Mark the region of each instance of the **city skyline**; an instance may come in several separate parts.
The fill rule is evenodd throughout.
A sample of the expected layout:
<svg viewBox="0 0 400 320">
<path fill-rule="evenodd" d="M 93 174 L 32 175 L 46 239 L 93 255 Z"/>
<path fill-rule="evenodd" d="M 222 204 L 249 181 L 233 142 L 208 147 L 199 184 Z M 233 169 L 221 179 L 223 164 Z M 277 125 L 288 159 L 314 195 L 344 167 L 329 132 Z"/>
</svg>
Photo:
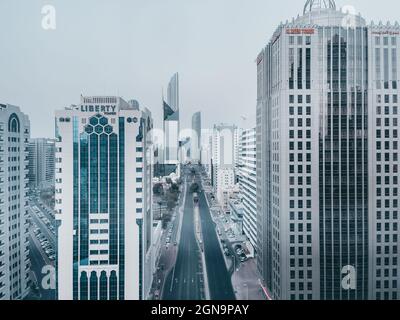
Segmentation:
<svg viewBox="0 0 400 320">
<path fill-rule="evenodd" d="M 136 0 L 72 0 L 67 6 L 64 0 L 13 0 L 5 0 L 0 5 L 8 13 L 0 23 L 0 38 L 5 37 L 0 52 L 0 257 L 0 300 L 214 300 L 400 300 L 399 174 L 400 80 L 400 25 L 394 12 L 400 5 L 392 0 L 373 5 L 362 1 L 318 0 L 281 1 L 205 0 L 155 0 L 149 3 Z"/>
<path fill-rule="evenodd" d="M 0 94 L 2 101 L 19 106 L 30 116 L 32 124 L 32 137 L 53 137 L 54 122 L 52 116 L 55 110 L 65 107 L 79 94 L 89 95 L 104 94 L 135 98 L 152 111 L 155 121 L 155 127 L 162 127 L 162 115 L 159 109 L 162 89 L 172 73 L 177 71 L 181 74 L 182 108 L 182 127 L 190 128 L 190 116 L 198 109 L 203 110 L 203 126 L 210 128 L 216 122 L 228 122 L 240 124 L 244 110 L 251 110 L 245 116 L 255 119 L 255 103 L 256 83 L 253 76 L 255 72 L 254 63 L 258 50 L 280 22 L 297 15 L 304 2 L 300 1 L 293 7 L 293 1 L 286 0 L 279 2 L 257 0 L 250 2 L 236 1 L 202 1 L 201 5 L 194 1 L 170 1 L 168 5 L 161 1 L 146 3 L 118 1 L 113 2 L 81 1 L 64 3 L 60 1 L 50 1 L 57 13 L 57 30 L 45 31 L 41 27 L 43 1 L 7 1 L 0 2 L 0 10 L 7 13 L 0 22 L 0 36 L 6 45 L 0 53 L 0 66 L 4 76 L 0 80 Z M 384 0 L 380 6 L 361 0 L 337 1 L 338 6 L 351 5 L 371 20 L 395 21 L 398 2 L 394 0 Z M 126 49 L 108 53 L 107 43 L 114 43 Z M 108 24 L 101 25 L 98 21 L 107 16 Z M 203 15 L 208 15 L 208 25 L 203 25 Z M 78 55 L 74 48 L 76 44 L 83 48 Z M 80 70 L 86 73 L 77 79 L 75 74 Z M 94 10 L 94 14 L 89 16 L 84 13 Z M 231 110 L 228 114 L 224 113 L 225 108 Z M 131 75 L 121 78 L 122 73 Z M 144 20 L 143 16 L 154 18 Z M 148 21 L 155 21 L 150 27 Z"/>
</svg>

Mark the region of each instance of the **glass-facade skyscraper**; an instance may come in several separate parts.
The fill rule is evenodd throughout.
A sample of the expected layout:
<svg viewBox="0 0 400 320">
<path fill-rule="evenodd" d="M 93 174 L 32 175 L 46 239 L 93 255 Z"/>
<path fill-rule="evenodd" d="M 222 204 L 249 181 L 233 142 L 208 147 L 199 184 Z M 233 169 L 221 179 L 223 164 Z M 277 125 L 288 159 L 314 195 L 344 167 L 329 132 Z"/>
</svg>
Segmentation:
<svg viewBox="0 0 400 320">
<path fill-rule="evenodd" d="M 193 114 L 192 119 L 192 127 L 191 148 L 191 158 L 195 161 L 200 161 L 201 159 L 201 129 L 202 131 L 201 122 L 201 112 L 197 112 Z"/>
<path fill-rule="evenodd" d="M 177 72 L 171 79 L 168 86 L 167 102 L 163 101 L 163 111 L 164 119 L 163 117 L 164 140 L 164 164 L 169 165 L 177 166 L 179 162 L 179 142 L 180 120 L 179 90 L 179 76 Z"/>
<path fill-rule="evenodd" d="M 273 299 L 397 299 L 400 292 L 398 281 L 398 199 L 398 102 L 399 58 L 398 49 L 400 30 L 398 24 L 368 25 L 361 16 L 337 10 L 334 1 L 309 1 L 305 5 L 303 15 L 278 27 L 270 41 L 257 58 L 258 95 L 257 100 L 257 173 L 258 267 L 266 287 Z"/>
<path fill-rule="evenodd" d="M 151 115 L 148 110 L 142 110 L 118 97 L 81 97 L 81 103 L 56 112 L 56 218 L 59 224 L 58 231 L 58 249 L 57 282 L 58 298 L 62 300 L 132 300 L 145 299 L 148 293 L 150 262 L 152 242 L 152 213 L 151 206 L 152 150 L 149 132 L 153 126 Z"/>
</svg>

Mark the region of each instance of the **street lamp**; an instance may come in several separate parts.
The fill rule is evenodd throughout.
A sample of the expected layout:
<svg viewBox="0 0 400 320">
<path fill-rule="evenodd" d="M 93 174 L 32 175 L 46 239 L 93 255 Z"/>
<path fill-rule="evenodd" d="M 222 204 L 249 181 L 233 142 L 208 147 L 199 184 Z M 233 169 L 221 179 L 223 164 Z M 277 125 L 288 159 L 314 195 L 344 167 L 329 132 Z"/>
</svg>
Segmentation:
<svg viewBox="0 0 400 320">
<path fill-rule="evenodd" d="M 249 300 L 249 288 L 246 282 L 243 286 L 246 288 L 247 295 L 247 299 L 245 300 Z"/>
</svg>

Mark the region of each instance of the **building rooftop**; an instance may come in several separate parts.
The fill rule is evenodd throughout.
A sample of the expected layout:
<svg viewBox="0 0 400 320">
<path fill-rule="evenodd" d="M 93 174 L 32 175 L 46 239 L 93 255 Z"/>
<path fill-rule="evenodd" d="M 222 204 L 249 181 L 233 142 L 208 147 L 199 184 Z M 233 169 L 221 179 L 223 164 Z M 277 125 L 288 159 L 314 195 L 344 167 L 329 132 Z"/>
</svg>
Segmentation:
<svg viewBox="0 0 400 320">
<path fill-rule="evenodd" d="M 336 10 L 336 5 L 335 1 L 331 0 L 307 0 L 306 4 L 305 4 L 303 13 L 306 14 L 309 12 L 316 11 L 326 10 L 327 9 Z"/>
</svg>

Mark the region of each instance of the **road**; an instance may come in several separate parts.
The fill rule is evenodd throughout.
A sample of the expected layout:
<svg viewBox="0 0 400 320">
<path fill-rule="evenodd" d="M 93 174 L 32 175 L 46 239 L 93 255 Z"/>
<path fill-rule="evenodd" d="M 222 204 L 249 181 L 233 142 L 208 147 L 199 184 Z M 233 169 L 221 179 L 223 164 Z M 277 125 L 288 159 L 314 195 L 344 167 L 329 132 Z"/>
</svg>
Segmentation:
<svg viewBox="0 0 400 320">
<path fill-rule="evenodd" d="M 208 278 L 210 296 L 211 300 L 236 300 L 231 280 L 231 273 L 227 270 L 223 254 L 219 242 L 216 231 L 216 227 L 211 217 L 211 214 L 205 197 L 205 193 L 201 192 L 199 196 L 200 219 L 201 219 L 204 248 L 206 265 Z M 201 186 L 201 181 L 198 177 L 196 180 Z"/>
<path fill-rule="evenodd" d="M 184 206 L 182 226 L 178 250 L 178 254 L 175 266 L 170 272 L 167 278 L 163 292 L 163 300 L 201 300 L 205 298 L 204 287 L 204 282 L 202 272 L 202 264 L 200 252 L 195 236 L 193 200 L 188 184 L 186 190 L 186 197 Z"/>
</svg>

